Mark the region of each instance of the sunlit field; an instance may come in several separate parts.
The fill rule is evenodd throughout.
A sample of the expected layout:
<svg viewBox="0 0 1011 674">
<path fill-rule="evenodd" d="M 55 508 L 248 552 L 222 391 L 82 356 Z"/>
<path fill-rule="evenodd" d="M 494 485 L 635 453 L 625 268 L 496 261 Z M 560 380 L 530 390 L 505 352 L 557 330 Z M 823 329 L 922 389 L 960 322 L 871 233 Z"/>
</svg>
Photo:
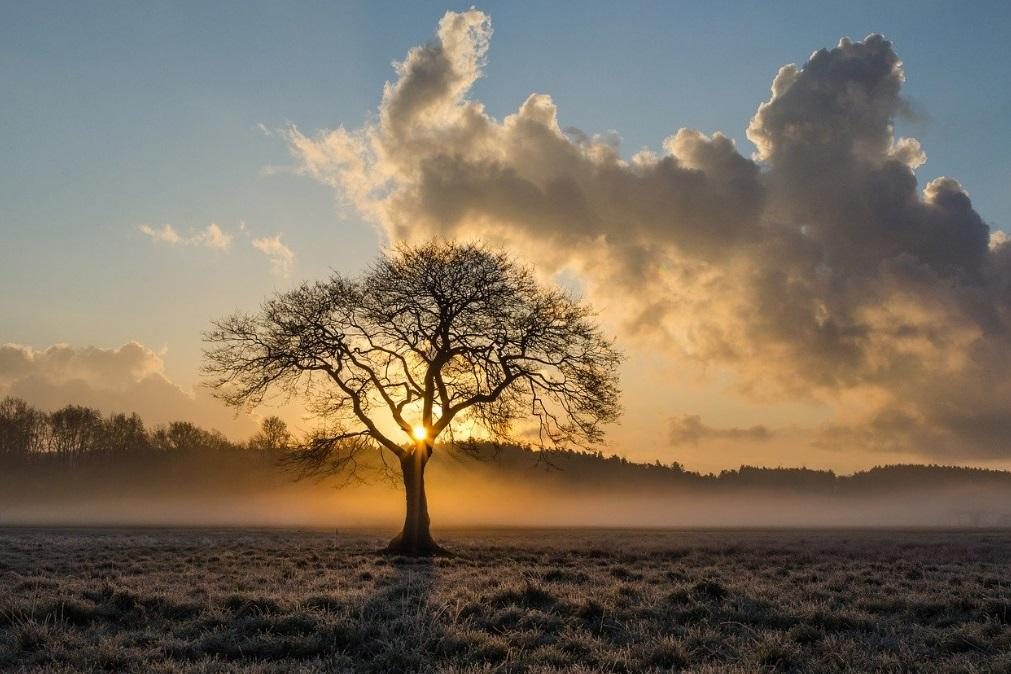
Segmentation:
<svg viewBox="0 0 1011 674">
<path fill-rule="evenodd" d="M 711 531 L 509 530 L 437 532 L 456 556 L 431 560 L 377 555 L 389 532 L 356 531 L 108 529 L 10 529 L 0 530 L 0 668 L 4 671 L 278 671 L 417 672 L 687 671 L 708 672 L 805 671 L 1011 671 L 1011 591 L 1007 574 L 1011 557 L 1011 537 L 1000 531 Z"/>
</svg>

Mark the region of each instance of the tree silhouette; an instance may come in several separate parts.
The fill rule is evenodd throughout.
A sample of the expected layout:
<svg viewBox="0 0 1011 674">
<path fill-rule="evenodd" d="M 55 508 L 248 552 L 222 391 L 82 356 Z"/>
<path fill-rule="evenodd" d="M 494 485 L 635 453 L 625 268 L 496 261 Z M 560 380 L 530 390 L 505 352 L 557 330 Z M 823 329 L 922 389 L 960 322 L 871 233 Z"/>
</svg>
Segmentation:
<svg viewBox="0 0 1011 674">
<path fill-rule="evenodd" d="M 48 420 L 44 414 L 28 405 L 24 400 L 6 396 L 0 402 L 0 459 L 23 459 L 34 453 L 38 452 L 44 438 Z"/>
<path fill-rule="evenodd" d="M 250 448 L 265 451 L 287 450 L 292 444 L 292 436 L 286 424 L 279 416 L 268 416 L 262 420 L 259 431 L 250 439 L 248 444 Z"/>
<path fill-rule="evenodd" d="M 587 445 L 600 440 L 603 425 L 619 416 L 617 372 L 620 356 L 594 323 L 590 309 L 561 290 L 539 284 L 530 271 L 503 254 L 478 245 L 432 242 L 416 247 L 401 246 L 381 256 L 359 279 L 349 279 L 337 274 L 325 281 L 306 284 L 268 300 L 257 315 L 238 314 L 217 322 L 206 335 L 205 370 L 217 395 L 232 406 L 255 406 L 274 392 L 303 396 L 323 421 L 323 428 L 293 453 L 292 460 L 310 474 L 355 470 L 369 452 L 387 453 L 398 461 L 406 493 L 405 527 L 386 549 L 404 554 L 430 554 L 442 551 L 431 538 L 423 472 L 442 433 L 506 440 L 515 430 L 537 434 L 540 446 Z"/>
</svg>

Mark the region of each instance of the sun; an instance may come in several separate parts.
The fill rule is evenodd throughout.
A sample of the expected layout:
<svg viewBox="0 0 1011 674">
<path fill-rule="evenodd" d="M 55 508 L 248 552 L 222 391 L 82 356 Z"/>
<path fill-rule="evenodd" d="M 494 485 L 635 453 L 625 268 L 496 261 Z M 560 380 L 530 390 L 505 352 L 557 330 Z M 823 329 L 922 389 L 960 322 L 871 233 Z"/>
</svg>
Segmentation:
<svg viewBox="0 0 1011 674">
<path fill-rule="evenodd" d="M 422 425 L 415 425 L 412 430 L 412 436 L 418 441 L 422 441 L 428 438 L 428 432 L 426 428 Z"/>
</svg>

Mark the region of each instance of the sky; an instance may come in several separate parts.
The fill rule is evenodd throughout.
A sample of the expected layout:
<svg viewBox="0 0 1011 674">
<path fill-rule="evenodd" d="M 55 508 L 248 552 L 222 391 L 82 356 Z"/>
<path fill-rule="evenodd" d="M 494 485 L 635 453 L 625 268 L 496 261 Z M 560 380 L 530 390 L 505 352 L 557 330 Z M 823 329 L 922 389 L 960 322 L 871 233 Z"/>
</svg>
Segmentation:
<svg viewBox="0 0 1011 674">
<path fill-rule="evenodd" d="M 156 423 L 183 416 L 241 438 L 257 420 L 222 409 L 200 385 L 201 334 L 215 317 L 256 307 L 268 294 L 332 272 L 358 272 L 388 240 L 431 236 L 476 237 L 505 245 L 546 274 L 578 284 L 628 356 L 622 375 L 626 415 L 609 434 L 608 452 L 709 470 L 748 464 L 803 465 L 847 471 L 882 463 L 920 461 L 1011 467 L 1008 327 L 1011 250 L 1000 236 L 1011 224 L 1011 63 L 1006 46 L 1011 9 L 1003 2 L 829 3 L 484 3 L 472 12 L 468 3 L 26 3 L 2 2 L 0 31 L 0 277 L 0 388 L 48 407 L 71 402 L 135 409 Z"/>
</svg>

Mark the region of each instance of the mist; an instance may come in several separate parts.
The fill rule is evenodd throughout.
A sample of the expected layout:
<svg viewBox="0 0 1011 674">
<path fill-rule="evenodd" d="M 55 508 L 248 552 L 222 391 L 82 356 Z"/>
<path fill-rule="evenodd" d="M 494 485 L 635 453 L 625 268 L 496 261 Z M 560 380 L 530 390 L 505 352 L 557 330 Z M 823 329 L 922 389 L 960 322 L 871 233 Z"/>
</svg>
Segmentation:
<svg viewBox="0 0 1011 674">
<path fill-rule="evenodd" d="M 871 473 L 834 479 L 839 483 L 827 491 L 790 483 L 774 488 L 732 484 L 732 472 L 720 476 L 652 475 L 658 468 L 628 463 L 617 477 L 589 476 L 603 465 L 553 467 L 539 464 L 533 457 L 521 457 L 530 465 L 520 466 L 516 457 L 479 459 L 450 454 L 433 463 L 429 480 L 429 505 L 434 528 L 533 527 L 733 528 L 738 527 L 990 527 L 1011 525 L 1011 494 L 1005 486 L 1011 475 L 996 473 L 994 485 L 984 485 L 954 469 L 924 469 L 949 472 L 928 484 L 874 486 L 856 483 Z M 144 477 L 79 480 L 69 486 L 61 475 L 20 487 L 7 485 L 0 496 L 0 525 L 169 526 L 217 527 L 376 528 L 395 530 L 404 517 L 403 487 L 378 475 L 368 477 L 368 484 L 341 484 L 342 478 L 296 481 L 291 473 L 279 468 L 237 485 L 234 473 L 175 481 L 167 479 L 154 486 Z"/>
</svg>

